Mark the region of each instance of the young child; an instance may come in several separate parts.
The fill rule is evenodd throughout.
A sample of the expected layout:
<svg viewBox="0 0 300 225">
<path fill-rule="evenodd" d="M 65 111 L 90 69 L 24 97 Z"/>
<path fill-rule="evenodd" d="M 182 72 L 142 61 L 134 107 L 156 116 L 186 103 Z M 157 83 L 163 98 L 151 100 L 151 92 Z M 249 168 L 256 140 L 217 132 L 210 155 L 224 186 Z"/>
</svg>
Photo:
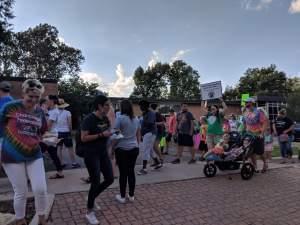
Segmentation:
<svg viewBox="0 0 300 225">
<path fill-rule="evenodd" d="M 246 150 L 246 148 L 250 147 L 250 142 L 249 138 L 244 138 L 243 143 L 244 144 L 240 147 L 237 147 L 233 148 L 228 152 L 223 153 L 226 155 L 225 160 L 225 161 L 229 161 L 234 160 L 244 151 Z"/>
<path fill-rule="evenodd" d="M 206 117 L 204 117 L 204 116 L 200 118 L 200 122 L 201 126 L 200 127 L 200 142 L 199 146 L 200 156 L 200 161 L 204 161 L 204 155 L 208 150 L 208 149 L 206 141 L 207 130 L 208 126 L 207 124 Z"/>
<path fill-rule="evenodd" d="M 225 133 L 220 141 L 213 149 L 208 151 L 204 156 L 205 159 L 209 161 L 211 161 L 220 160 L 220 156 L 224 154 L 224 152 L 226 152 L 229 147 L 230 134 Z"/>
<path fill-rule="evenodd" d="M 265 159 L 266 157 L 267 161 L 270 161 L 272 159 L 273 143 L 273 138 L 271 133 L 271 129 L 269 127 L 266 131 L 264 139 L 265 147 Z"/>
</svg>

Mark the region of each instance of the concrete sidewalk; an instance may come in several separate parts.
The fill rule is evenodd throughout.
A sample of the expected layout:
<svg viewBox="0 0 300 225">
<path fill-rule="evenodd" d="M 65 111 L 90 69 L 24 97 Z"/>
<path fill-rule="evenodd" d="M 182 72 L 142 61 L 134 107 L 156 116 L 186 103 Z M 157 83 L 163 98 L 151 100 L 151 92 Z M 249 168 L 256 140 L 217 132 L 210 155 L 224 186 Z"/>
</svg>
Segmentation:
<svg viewBox="0 0 300 225">
<path fill-rule="evenodd" d="M 170 163 L 164 164 L 164 167 L 156 171 L 149 169 L 147 175 L 139 176 L 137 174 L 137 185 L 146 184 L 159 183 L 163 182 L 184 180 L 196 178 L 202 178 L 206 176 L 203 173 L 203 168 L 206 162 L 199 162 L 199 161 L 195 164 L 189 165 L 185 160 L 180 164 L 175 165 Z M 84 183 L 80 178 L 88 176 L 87 170 L 83 168 L 79 169 L 68 170 L 64 171 L 65 178 L 55 180 L 47 179 L 48 187 L 48 192 L 54 194 L 59 194 L 76 192 L 85 191 L 89 190 L 89 184 Z M 0 200 L 8 199 L 12 197 L 13 193 L 12 188 L 7 178 L 0 178 Z M 269 169 L 275 169 L 287 167 L 300 167 L 300 163 L 289 164 L 269 163 Z M 217 176 L 231 174 L 236 174 L 240 172 L 239 170 L 231 171 L 227 171 L 223 172 L 218 170 Z M 109 187 L 112 188 L 118 187 L 118 179 L 116 179 L 114 183 Z M 262 169 L 262 165 L 261 161 L 258 161 L 258 167 Z M 46 177 L 48 177 L 55 172 L 48 172 Z M 136 171 L 138 171 L 142 166 L 136 166 Z"/>
</svg>

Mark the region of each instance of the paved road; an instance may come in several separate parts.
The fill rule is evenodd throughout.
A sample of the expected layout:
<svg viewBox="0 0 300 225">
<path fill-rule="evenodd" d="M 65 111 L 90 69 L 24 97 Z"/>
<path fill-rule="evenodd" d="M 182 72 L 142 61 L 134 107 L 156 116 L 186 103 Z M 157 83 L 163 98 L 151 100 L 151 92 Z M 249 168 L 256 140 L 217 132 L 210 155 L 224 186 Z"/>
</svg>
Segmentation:
<svg viewBox="0 0 300 225">
<path fill-rule="evenodd" d="M 129 224 L 136 225 L 235 225 L 300 225 L 300 170 L 296 166 L 295 168 L 284 168 L 272 170 L 265 174 L 259 174 L 249 181 L 242 181 L 239 175 L 234 175 L 232 180 L 229 180 L 227 176 L 221 176 L 209 179 L 196 179 L 155 184 L 139 185 L 136 191 L 136 202 L 120 205 L 114 200 L 114 196 L 118 193 L 118 189 L 114 188 L 106 191 L 97 200 L 102 209 L 96 213 L 102 225 L 125 225 Z M 85 200 L 86 192 L 77 192 L 68 194 L 56 195 L 55 201 L 51 216 L 52 224 L 57 225 L 65 224 L 68 225 L 83 225 L 87 224 L 84 218 L 86 201 Z"/>
</svg>

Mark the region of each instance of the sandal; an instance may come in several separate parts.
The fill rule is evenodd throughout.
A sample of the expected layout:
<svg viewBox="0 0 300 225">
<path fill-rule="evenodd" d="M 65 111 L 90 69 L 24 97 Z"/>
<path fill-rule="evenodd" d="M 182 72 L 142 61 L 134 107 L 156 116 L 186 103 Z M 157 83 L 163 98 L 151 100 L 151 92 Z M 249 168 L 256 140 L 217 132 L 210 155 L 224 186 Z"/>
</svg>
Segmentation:
<svg viewBox="0 0 300 225">
<path fill-rule="evenodd" d="M 57 173 L 49 177 L 49 179 L 60 179 L 64 178 L 64 175 L 60 175 Z"/>
</svg>

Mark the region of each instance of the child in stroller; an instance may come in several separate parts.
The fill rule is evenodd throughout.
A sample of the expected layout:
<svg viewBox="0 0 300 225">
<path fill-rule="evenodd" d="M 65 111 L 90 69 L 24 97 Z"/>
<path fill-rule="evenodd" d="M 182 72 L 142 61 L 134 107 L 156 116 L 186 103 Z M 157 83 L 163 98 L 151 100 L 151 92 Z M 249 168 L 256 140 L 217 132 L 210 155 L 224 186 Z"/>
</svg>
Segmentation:
<svg viewBox="0 0 300 225">
<path fill-rule="evenodd" d="M 254 168 L 252 164 L 247 161 L 248 157 L 252 154 L 252 150 L 251 145 L 254 139 L 251 135 L 245 135 L 242 139 L 238 132 L 233 132 L 224 135 L 222 140 L 217 146 L 208 153 L 206 158 L 207 162 L 203 170 L 206 177 L 212 177 L 216 175 L 217 169 L 224 171 L 225 170 L 235 170 L 239 169 L 242 163 L 241 175 L 243 179 L 248 180 L 253 176 L 254 172 Z"/>
</svg>

